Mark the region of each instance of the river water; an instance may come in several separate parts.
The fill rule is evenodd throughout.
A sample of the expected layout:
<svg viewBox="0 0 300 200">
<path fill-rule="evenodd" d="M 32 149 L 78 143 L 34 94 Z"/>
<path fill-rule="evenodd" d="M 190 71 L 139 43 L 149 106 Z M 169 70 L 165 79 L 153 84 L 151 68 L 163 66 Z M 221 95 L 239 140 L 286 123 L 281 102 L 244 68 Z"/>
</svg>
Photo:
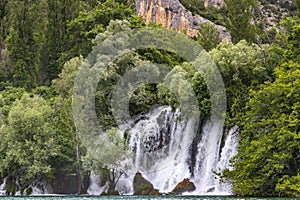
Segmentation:
<svg viewBox="0 0 300 200">
<path fill-rule="evenodd" d="M 244 198 L 239 197 L 221 196 L 32 196 L 24 197 L 20 196 L 10 197 L 6 197 L 2 196 L 0 199 L 7 200 L 60 200 L 95 200 L 108 199 L 125 200 L 129 200 L 133 199 L 137 200 L 141 199 L 142 200 L 146 199 L 157 200 L 187 200 L 185 199 L 192 200 L 196 199 L 207 200 L 300 200 L 300 198 L 250 198 L 252 197 Z"/>
</svg>

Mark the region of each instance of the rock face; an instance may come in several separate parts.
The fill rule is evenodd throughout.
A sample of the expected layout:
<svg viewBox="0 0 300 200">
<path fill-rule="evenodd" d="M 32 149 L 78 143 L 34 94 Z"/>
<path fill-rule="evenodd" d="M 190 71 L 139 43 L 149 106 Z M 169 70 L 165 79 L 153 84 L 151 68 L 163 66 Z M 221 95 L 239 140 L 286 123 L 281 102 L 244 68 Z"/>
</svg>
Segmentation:
<svg viewBox="0 0 300 200">
<path fill-rule="evenodd" d="M 159 191 L 155 189 L 154 188 L 152 183 L 151 183 L 142 176 L 140 172 L 137 172 L 135 176 L 133 181 L 134 195 L 160 195 Z"/>
<path fill-rule="evenodd" d="M 195 190 L 196 188 L 193 182 L 192 182 L 187 178 L 185 179 L 176 185 L 176 186 L 172 191 L 171 193 L 174 194 L 181 194 L 185 192 L 191 192 Z"/>
<path fill-rule="evenodd" d="M 189 11 L 177 0 L 136 0 L 136 9 L 137 15 L 142 16 L 146 23 L 153 22 L 157 24 L 160 24 L 165 27 L 174 29 L 175 31 L 179 32 L 183 30 L 186 31 L 187 35 L 193 37 L 197 37 L 199 32 L 200 24 L 207 22 L 212 24 L 215 28 L 219 30 L 220 34 L 220 39 L 231 40 L 231 36 L 227 31 L 225 27 L 217 25 L 206 19 L 200 16 L 195 16 Z"/>
<path fill-rule="evenodd" d="M 224 0 L 204 0 L 204 4 L 206 8 L 207 7 L 213 6 L 219 8 L 223 6 L 224 2 Z"/>
</svg>

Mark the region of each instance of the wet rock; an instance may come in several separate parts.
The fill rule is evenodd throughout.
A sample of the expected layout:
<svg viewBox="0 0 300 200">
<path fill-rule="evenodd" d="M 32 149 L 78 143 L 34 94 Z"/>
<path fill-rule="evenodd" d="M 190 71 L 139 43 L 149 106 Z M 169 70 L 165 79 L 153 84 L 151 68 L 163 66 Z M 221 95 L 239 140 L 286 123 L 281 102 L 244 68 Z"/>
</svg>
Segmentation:
<svg viewBox="0 0 300 200">
<path fill-rule="evenodd" d="M 158 191 L 160 190 L 154 189 L 149 193 L 149 195 L 154 196 L 159 195 L 163 195 Z"/>
<path fill-rule="evenodd" d="M 215 190 L 215 188 L 213 186 L 211 189 L 210 187 L 207 191 L 207 193 L 214 192 Z"/>
<path fill-rule="evenodd" d="M 196 188 L 193 182 L 192 182 L 187 178 L 185 179 L 176 185 L 176 187 L 172 190 L 171 194 L 181 194 L 185 192 L 191 192 L 195 190 Z"/>
<path fill-rule="evenodd" d="M 161 195 L 157 189 L 154 189 L 153 184 L 144 178 L 140 172 L 137 172 L 135 176 L 133 181 L 134 195 Z"/>
<path fill-rule="evenodd" d="M 106 193 L 107 192 L 102 192 L 101 195 L 103 196 L 112 195 L 116 196 L 120 195 L 118 191 L 117 190 L 114 190 L 110 191 Z"/>
<path fill-rule="evenodd" d="M 32 191 L 32 187 L 28 187 L 25 191 L 25 193 L 27 196 L 32 194 L 33 190 Z"/>
</svg>

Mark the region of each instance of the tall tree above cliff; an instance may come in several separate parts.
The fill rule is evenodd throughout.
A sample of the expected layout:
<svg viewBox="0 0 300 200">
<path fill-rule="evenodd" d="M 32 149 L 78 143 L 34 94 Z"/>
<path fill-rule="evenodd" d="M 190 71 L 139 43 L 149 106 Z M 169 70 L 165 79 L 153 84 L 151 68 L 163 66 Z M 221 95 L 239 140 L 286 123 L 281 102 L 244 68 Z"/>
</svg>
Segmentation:
<svg viewBox="0 0 300 200">
<path fill-rule="evenodd" d="M 300 0 L 294 0 L 294 4 L 296 5 L 297 9 L 297 16 L 300 17 Z"/>
<path fill-rule="evenodd" d="M 15 86 L 21 86 L 30 89 L 38 85 L 38 75 L 40 63 L 42 49 L 44 41 L 44 36 L 46 29 L 47 16 L 46 15 L 46 8 L 47 6 L 44 0 L 13 0 L 8 2 L 8 15 L 10 26 L 9 35 L 6 39 L 9 54 L 11 62 L 14 72 L 12 79 Z"/>
<path fill-rule="evenodd" d="M 6 10 L 6 6 L 8 2 L 8 0 L 1 0 L 0 5 L 0 41 L 1 43 L 4 38 L 5 32 L 6 34 L 5 22 Z"/>
<path fill-rule="evenodd" d="M 255 25 L 251 24 L 251 19 L 252 21 L 251 14 L 252 10 L 256 7 L 256 0 L 225 0 L 228 12 L 228 18 L 227 26 L 229 29 L 232 36 L 232 39 L 234 43 L 236 43 L 243 39 L 247 40 L 249 42 L 254 42 L 256 37 L 255 32 Z"/>
<path fill-rule="evenodd" d="M 45 66 L 43 70 L 44 74 L 44 80 L 43 80 L 46 84 L 50 84 L 53 79 L 57 77 L 61 70 L 63 63 L 59 63 L 59 58 L 62 52 L 66 51 L 67 29 L 67 24 L 71 21 L 77 17 L 80 11 L 84 11 L 84 2 L 75 0 L 47 0 L 48 8 L 48 22 L 46 36 L 45 34 L 46 40 L 45 55 L 43 55 L 44 59 L 44 66 Z"/>
<path fill-rule="evenodd" d="M 133 10 L 127 4 L 123 3 L 116 2 L 112 0 L 107 0 L 103 3 L 100 3 L 97 5 L 90 11 L 81 12 L 78 17 L 71 21 L 68 25 L 68 30 L 67 28 L 68 35 L 68 39 L 66 44 L 68 49 L 64 52 L 60 58 L 61 62 L 65 62 L 70 59 L 77 56 L 81 55 L 86 56 L 92 49 L 92 42 L 96 35 L 100 33 L 105 31 L 105 27 L 108 25 L 111 20 L 122 19 L 120 20 L 126 19 L 130 22 L 132 26 L 138 26 L 142 23 L 140 18 L 135 15 Z"/>
</svg>

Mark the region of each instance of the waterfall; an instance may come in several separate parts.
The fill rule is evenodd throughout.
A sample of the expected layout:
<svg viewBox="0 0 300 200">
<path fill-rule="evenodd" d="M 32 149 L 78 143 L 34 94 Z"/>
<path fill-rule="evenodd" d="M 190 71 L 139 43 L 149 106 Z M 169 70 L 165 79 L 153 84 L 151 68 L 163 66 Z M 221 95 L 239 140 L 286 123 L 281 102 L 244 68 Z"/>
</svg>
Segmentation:
<svg viewBox="0 0 300 200">
<path fill-rule="evenodd" d="M 29 195 L 48 195 L 53 193 L 50 185 L 43 181 L 41 182 L 36 182 L 32 183 L 29 187 L 32 189 L 32 193 Z M 3 183 L 0 186 L 0 196 L 4 196 L 6 195 L 5 186 L 6 188 L 7 177 L 3 179 Z M 16 196 L 20 196 L 21 195 L 20 190 L 17 190 L 15 194 Z M 22 194 L 25 194 L 25 190 L 24 193 Z"/>
<path fill-rule="evenodd" d="M 194 172 L 194 181 L 196 185 L 197 190 L 196 191 L 197 194 L 205 194 L 211 192 L 215 190 L 215 176 L 213 172 L 216 166 L 219 159 L 219 154 L 221 141 L 223 132 L 223 128 L 220 123 L 219 124 L 217 120 L 213 122 L 207 121 L 203 128 L 202 138 L 198 145 L 198 152 L 196 158 L 196 166 Z"/>
<path fill-rule="evenodd" d="M 197 166 L 195 171 L 195 182 L 198 187 L 197 188 L 196 194 L 204 194 L 223 195 L 227 195 L 231 194 L 231 186 L 226 183 L 220 183 L 219 179 L 214 172 L 221 173 L 225 168 L 230 168 L 230 164 L 229 160 L 237 154 L 238 137 L 236 133 L 238 129 L 237 125 L 230 129 L 225 139 L 224 145 L 221 150 L 221 154 L 219 155 L 221 145 L 221 141 L 223 133 L 222 127 L 218 126 L 220 124 L 216 123 L 214 127 L 209 121 L 203 128 L 203 134 L 201 142 L 198 145 Z"/>
<path fill-rule="evenodd" d="M 101 187 L 99 184 L 100 183 L 100 179 L 99 176 L 95 175 L 96 174 L 91 174 L 90 177 L 90 185 L 87 191 L 88 194 L 91 195 L 101 195 L 102 192 L 105 191 L 108 186 L 106 183 L 105 185 Z"/>
<path fill-rule="evenodd" d="M 46 195 L 53 194 L 53 190 L 51 186 L 45 181 L 35 181 L 29 186 L 32 188 L 32 192 L 31 195 Z M 19 194 L 19 193 L 20 192 L 16 193 Z"/>
<path fill-rule="evenodd" d="M 0 186 L 0 196 L 4 196 L 6 194 L 5 187 L 7 178 L 5 178 L 4 177 L 3 182 Z"/>
<path fill-rule="evenodd" d="M 140 171 L 146 179 L 147 179 L 157 188 L 162 192 L 170 192 L 175 187 L 177 183 L 190 176 L 189 167 L 187 163 L 189 155 L 188 151 L 194 137 L 194 120 L 180 121 L 180 115 L 179 111 L 173 112 L 170 107 L 157 107 L 146 114 L 141 116 L 137 119 L 132 120 L 133 124 L 129 130 L 129 144 L 130 148 L 134 153 L 133 164 L 134 162 L 133 168 L 128 171 L 128 178 L 132 180 L 136 172 Z M 124 193 L 133 193 L 132 187 L 131 190 Z M 124 178 L 119 181 L 124 181 Z"/>
<path fill-rule="evenodd" d="M 183 119 L 179 110 L 173 111 L 169 106 L 155 106 L 148 113 L 135 116 L 132 120 L 120 127 L 120 134 L 124 135 L 128 135 L 127 141 L 129 145 L 129 149 L 133 152 L 132 165 L 120 179 L 117 185 L 117 190 L 122 194 L 133 194 L 133 187 L 132 183 L 134 175 L 138 170 L 148 180 L 161 192 L 166 193 L 170 192 L 175 186 L 185 178 L 189 178 L 196 186 L 196 190 L 190 194 L 205 194 L 222 195 L 231 193 L 231 186 L 226 183 L 220 183 L 214 172 L 220 172 L 226 168 L 231 168 L 229 161 L 231 157 L 237 154 L 238 136 L 238 127 L 235 126 L 227 132 L 223 133 L 223 128 L 218 120 L 214 119 L 210 121 L 205 122 L 202 128 L 202 133 L 197 145 L 193 159 L 191 153 L 191 147 L 196 136 L 197 124 L 194 119 Z M 99 186 L 100 182 L 100 178 L 94 174 L 90 174 L 90 184 L 88 191 L 88 195 L 99 195 L 107 189 L 107 184 L 103 186 Z M 32 184 L 33 194 L 51 194 L 51 188 L 46 183 Z M 0 195 L 5 195 L 5 186 L 6 178 L 0 188 Z M 191 167 L 191 159 L 195 160 L 195 166 Z"/>
<path fill-rule="evenodd" d="M 131 169 L 127 170 L 127 174 L 121 178 L 117 186 L 121 194 L 133 194 L 132 181 L 136 172 L 140 171 L 146 179 L 150 181 L 160 192 L 169 192 L 181 181 L 185 178 L 189 178 L 195 183 L 197 190 L 191 194 L 230 194 L 230 186 L 224 184 L 220 184 L 213 171 L 220 172 L 224 169 L 229 166 L 229 159 L 236 154 L 237 138 L 236 134 L 237 126 L 230 130 L 225 139 L 224 146 L 221 150 L 221 143 L 223 135 L 223 128 L 218 120 L 214 119 L 205 123 L 203 127 L 201 140 L 197 143 L 197 152 L 195 156 L 196 163 L 191 173 L 190 161 L 191 157 L 190 148 L 196 135 L 196 124 L 193 119 L 185 120 L 181 120 L 179 109 L 173 112 L 171 108 L 166 106 L 159 106 L 151 109 L 148 113 L 137 116 L 119 130 L 128 134 L 128 143 L 131 150 L 134 154 L 132 161 L 133 165 Z"/>
</svg>

